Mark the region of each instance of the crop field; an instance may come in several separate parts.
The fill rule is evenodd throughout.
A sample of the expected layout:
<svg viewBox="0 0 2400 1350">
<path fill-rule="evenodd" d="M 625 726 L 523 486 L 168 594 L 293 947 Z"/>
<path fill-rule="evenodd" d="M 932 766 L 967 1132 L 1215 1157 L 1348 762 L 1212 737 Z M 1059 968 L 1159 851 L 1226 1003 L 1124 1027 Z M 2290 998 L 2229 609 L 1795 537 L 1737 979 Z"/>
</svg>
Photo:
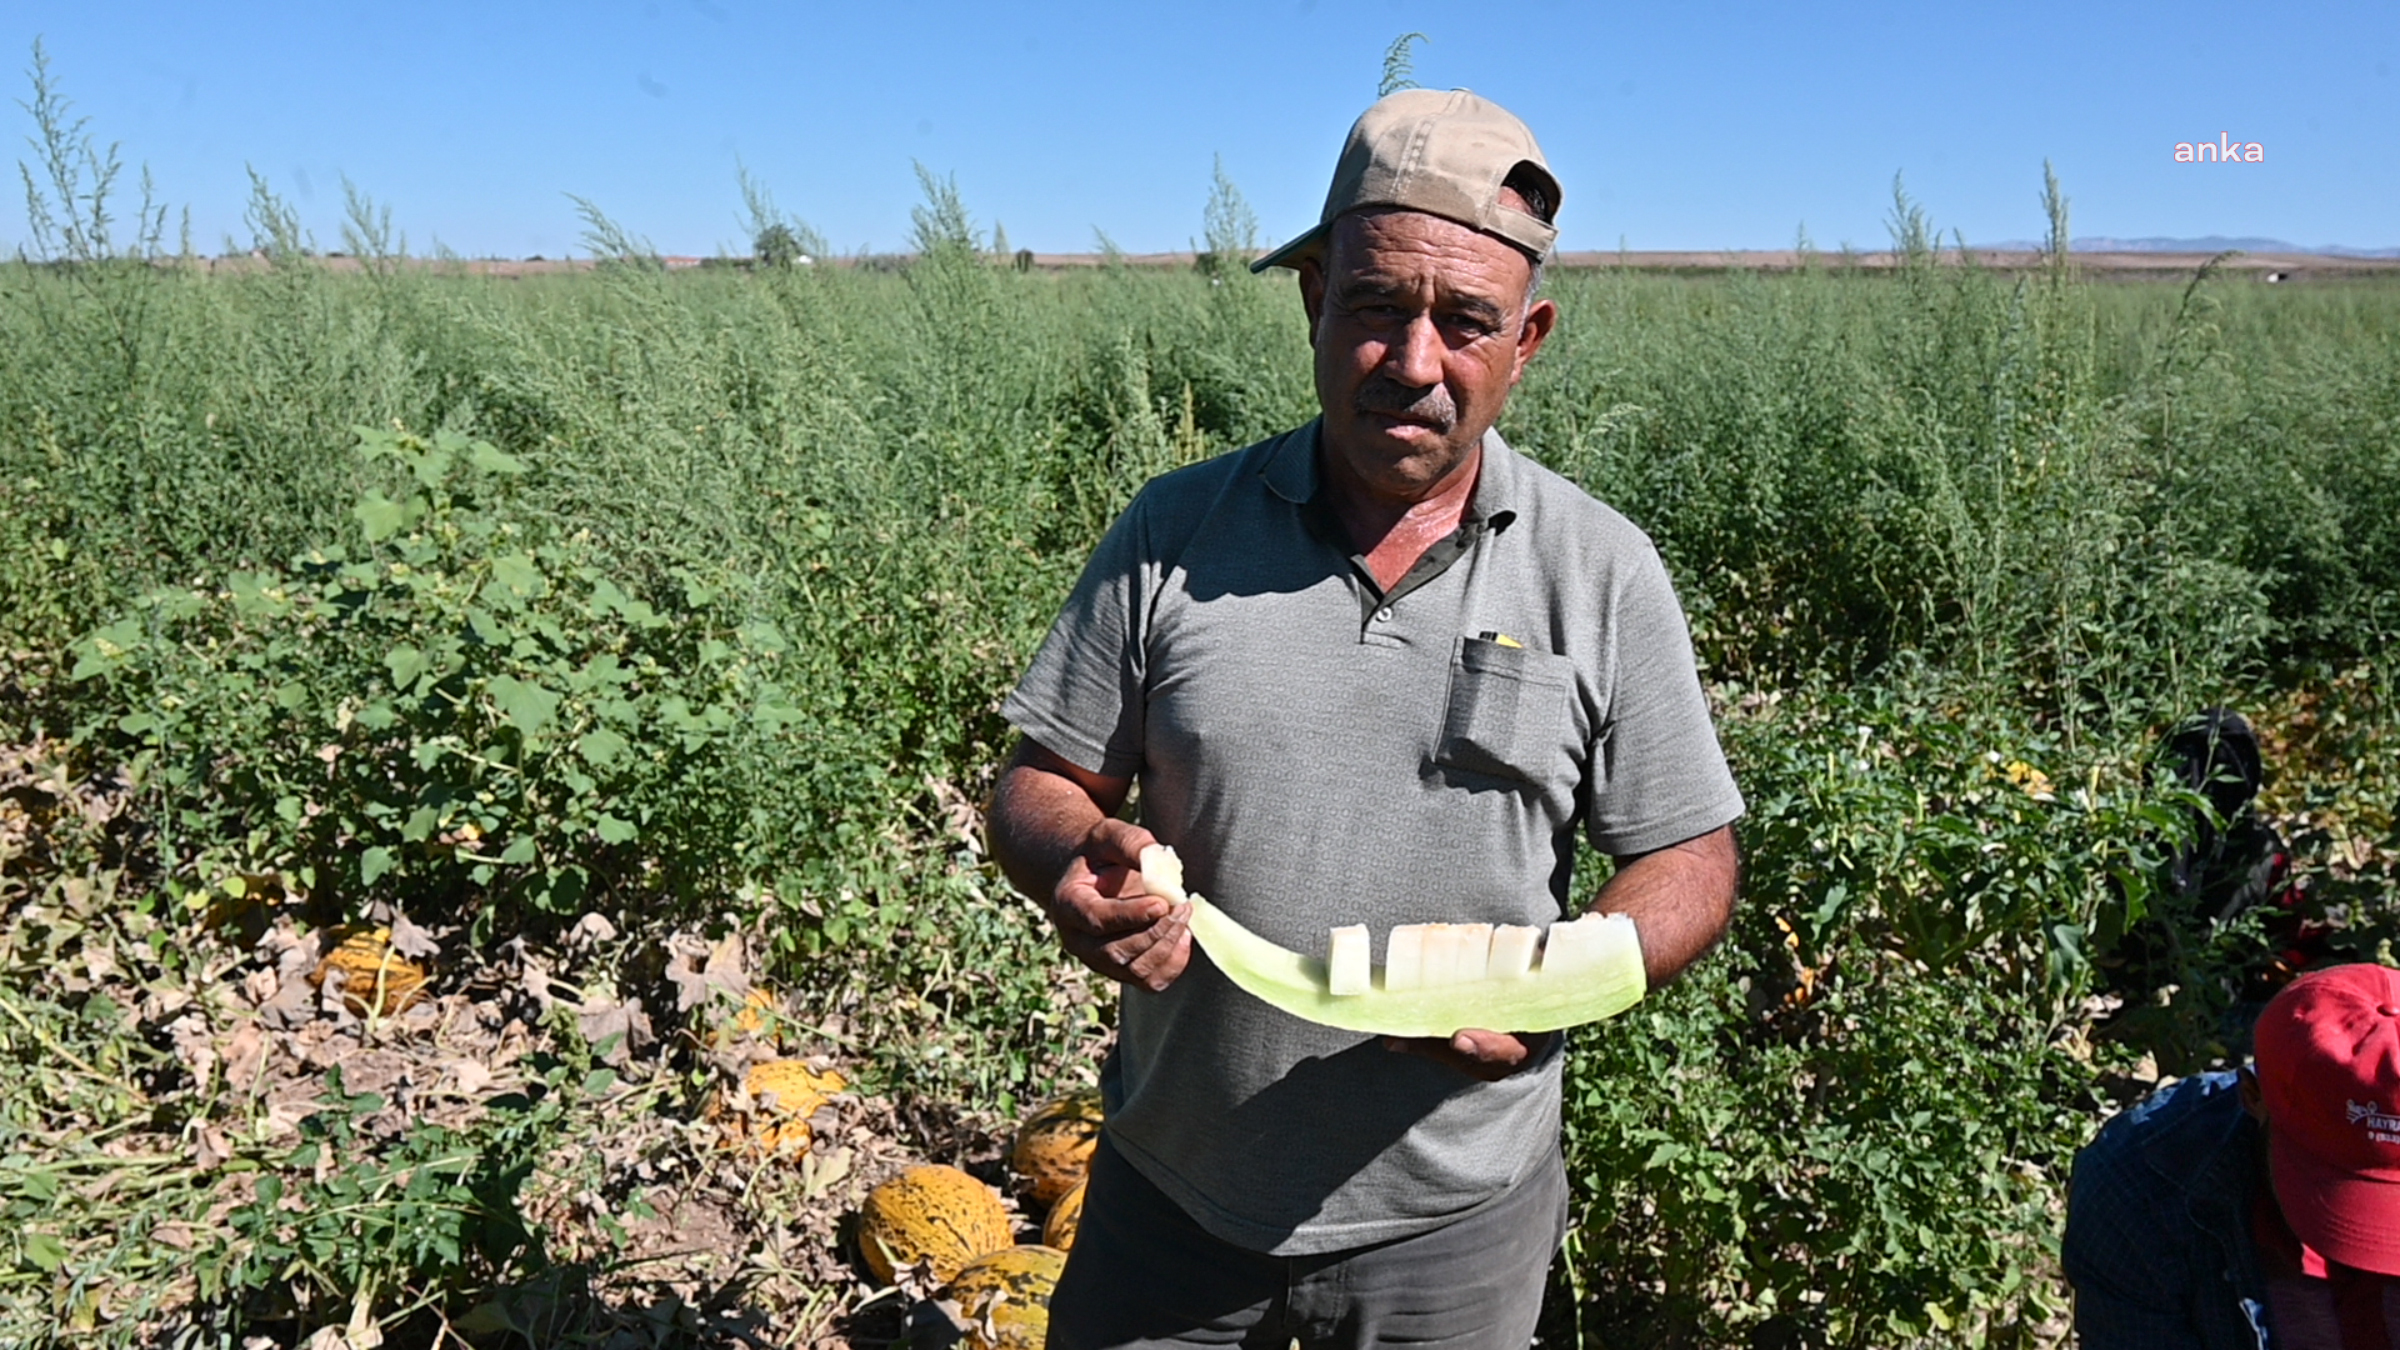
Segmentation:
<svg viewBox="0 0 2400 1350">
<path fill-rule="evenodd" d="M 1037 1103 L 1096 1081 L 1114 995 L 1065 960 L 984 854 L 979 811 L 1012 737 L 996 710 L 1102 529 L 1148 476 L 1276 432 L 1313 414 L 1301 312 L 1290 284 L 1233 268 L 1020 270 L 989 251 L 955 192 L 930 179 L 911 256 L 885 265 L 739 265 L 670 273 L 594 212 L 594 272 L 498 280 L 395 257 L 363 203 L 336 272 L 262 189 L 255 264 L 211 273 L 175 262 L 146 217 L 108 232 L 64 193 L 38 259 L 0 267 L 0 1343 L 16 1345 L 875 1345 L 940 1339 L 917 1271 L 888 1288 L 858 1264 L 851 1228 L 865 1189 L 922 1159 L 956 1164 L 1001 1188 L 1028 1236 L 1041 1211 L 1004 1159 L 1010 1127 Z M 2124 283 L 1963 265 L 1902 202 L 1894 267 L 1700 278 L 1557 269 L 1561 327 L 1501 421 L 1510 440 L 1622 510 L 1657 539 L 1685 600 L 1748 814 L 1744 896 L 1730 939 L 1674 986 L 1573 1038 L 1567 1126 L 1576 1220 L 1545 1309 L 1543 1346 L 2051 1345 L 2067 1339 L 2055 1248 L 2073 1149 L 2154 1081 L 2241 1057 L 2243 1019 L 2298 963 L 2390 954 L 2400 923 L 2400 701 L 2400 284 Z M 2248 714 L 2268 751 L 2261 811 L 2289 843 L 2294 889 L 2229 915 L 2167 874 L 2207 823 L 2194 792 L 2151 769 L 2169 728 L 2216 704 Z M 779 1052 L 841 1075 L 796 1131 L 770 1137 L 744 1073 Z M 379 927 L 426 978 L 353 965 L 347 983 L 311 979 L 343 938 Z"/>
</svg>

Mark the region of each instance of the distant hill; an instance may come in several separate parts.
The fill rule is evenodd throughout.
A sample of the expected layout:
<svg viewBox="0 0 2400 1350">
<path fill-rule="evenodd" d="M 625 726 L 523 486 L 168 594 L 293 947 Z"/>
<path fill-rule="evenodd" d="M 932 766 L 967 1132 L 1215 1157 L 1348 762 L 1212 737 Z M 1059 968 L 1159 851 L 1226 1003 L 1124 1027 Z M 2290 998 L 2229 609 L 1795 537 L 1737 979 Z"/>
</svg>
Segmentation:
<svg viewBox="0 0 2400 1350">
<path fill-rule="evenodd" d="M 2071 251 L 2099 253 L 2213 253 L 2236 250 L 2253 253 L 2293 254 L 2400 260 L 2400 248 L 2367 249 L 2338 245 L 2309 247 L 2269 238 L 2208 236 L 2196 238 L 2147 237 L 2143 238 L 2079 237 L 2071 239 Z M 2042 245 L 2033 241 L 2011 241 L 1971 246 L 1992 251 L 2037 251 Z"/>
</svg>

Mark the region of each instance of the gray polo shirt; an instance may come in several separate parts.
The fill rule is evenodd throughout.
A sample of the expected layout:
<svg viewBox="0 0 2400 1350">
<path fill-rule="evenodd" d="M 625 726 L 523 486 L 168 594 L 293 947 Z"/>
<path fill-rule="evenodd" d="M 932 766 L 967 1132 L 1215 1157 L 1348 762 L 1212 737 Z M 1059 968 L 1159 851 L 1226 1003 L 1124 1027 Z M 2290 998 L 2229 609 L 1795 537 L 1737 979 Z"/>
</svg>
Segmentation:
<svg viewBox="0 0 2400 1350">
<path fill-rule="evenodd" d="M 1386 593 L 1348 547 L 1319 494 L 1316 423 L 1149 482 L 1103 539 L 1003 714 L 1030 738 L 1091 772 L 1139 779 L 1142 823 L 1184 858 L 1187 883 L 1254 931 L 1297 951 L 1322 952 L 1331 926 L 1369 924 L 1379 957 L 1390 926 L 1420 922 L 1546 923 L 1569 911 L 1574 828 L 1610 856 L 1645 852 L 1709 832 L 1743 810 L 1714 736 L 1680 608 L 1652 541 L 1623 517 L 1490 435 L 1464 524 Z M 1111 1136 L 1125 1157 L 1214 1234 L 1244 1247 L 1291 1256 L 1337 1250 L 1428 1232 L 1497 1198 L 1558 1146 L 1559 1045 L 1531 1069 L 1489 1085 L 1356 1034 L 1304 1023 L 1239 992 L 1198 952 L 1166 993 L 1124 990 L 1119 1049 L 1108 1071 Z"/>
</svg>

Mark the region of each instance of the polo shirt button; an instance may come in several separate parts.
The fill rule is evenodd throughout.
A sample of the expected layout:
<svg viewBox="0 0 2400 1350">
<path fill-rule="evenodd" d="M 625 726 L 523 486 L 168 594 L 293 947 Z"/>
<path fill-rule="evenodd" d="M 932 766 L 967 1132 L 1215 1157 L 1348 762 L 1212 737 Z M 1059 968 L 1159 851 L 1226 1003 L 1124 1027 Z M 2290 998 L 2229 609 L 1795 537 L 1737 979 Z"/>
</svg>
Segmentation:
<svg viewBox="0 0 2400 1350">
<path fill-rule="evenodd" d="M 1387 606 L 1377 610 L 1372 617 L 1377 622 L 1389 622 L 1393 615 L 1393 610 Z"/>
</svg>

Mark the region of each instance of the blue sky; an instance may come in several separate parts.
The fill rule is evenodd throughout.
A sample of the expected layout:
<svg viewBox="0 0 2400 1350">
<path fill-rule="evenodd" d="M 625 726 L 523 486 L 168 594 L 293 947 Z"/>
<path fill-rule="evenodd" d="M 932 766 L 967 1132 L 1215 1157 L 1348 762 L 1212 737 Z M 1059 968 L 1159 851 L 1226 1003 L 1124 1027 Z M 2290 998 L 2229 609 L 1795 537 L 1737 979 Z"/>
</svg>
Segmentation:
<svg viewBox="0 0 2400 1350">
<path fill-rule="evenodd" d="M 744 252 L 737 165 L 844 251 L 903 248 L 918 192 L 913 163 L 954 177 L 976 222 L 1040 251 L 1089 251 L 1099 228 L 1129 252 L 1185 248 L 1198 233 L 1217 155 L 1273 243 L 1311 223 L 1346 125 L 1374 94 L 1384 47 L 1401 32 L 1424 31 L 1415 75 L 1430 87 L 1468 86 L 1504 102 L 1533 125 L 1563 183 L 1566 248 L 1784 248 L 1803 227 L 1820 247 L 1882 247 L 1896 171 L 1939 228 L 1981 242 L 2038 237 L 2042 162 L 2053 161 L 2072 201 L 2078 235 L 2268 235 L 2305 245 L 2400 246 L 2400 4 L 1938 6 L 1863 3 L 1812 14 L 1784 4 L 1450 6 L 1405 0 L 1198 4 L 803 4 L 740 0 L 606 0 L 585 4 L 136 3 L 131 0 L 0 0 L 0 41 L 20 73 L 41 36 L 58 82 L 99 137 L 154 174 L 161 200 L 189 211 L 198 248 L 245 240 L 246 166 L 259 170 L 327 247 L 337 247 L 344 176 L 382 202 L 419 252 L 437 241 L 471 257 L 578 253 L 576 193 L 670 253 Z M 2174 164 L 2173 145 L 2220 136 L 2264 146 L 2264 164 Z M 27 238 L 22 205 L 0 203 L 0 246 Z"/>
</svg>

